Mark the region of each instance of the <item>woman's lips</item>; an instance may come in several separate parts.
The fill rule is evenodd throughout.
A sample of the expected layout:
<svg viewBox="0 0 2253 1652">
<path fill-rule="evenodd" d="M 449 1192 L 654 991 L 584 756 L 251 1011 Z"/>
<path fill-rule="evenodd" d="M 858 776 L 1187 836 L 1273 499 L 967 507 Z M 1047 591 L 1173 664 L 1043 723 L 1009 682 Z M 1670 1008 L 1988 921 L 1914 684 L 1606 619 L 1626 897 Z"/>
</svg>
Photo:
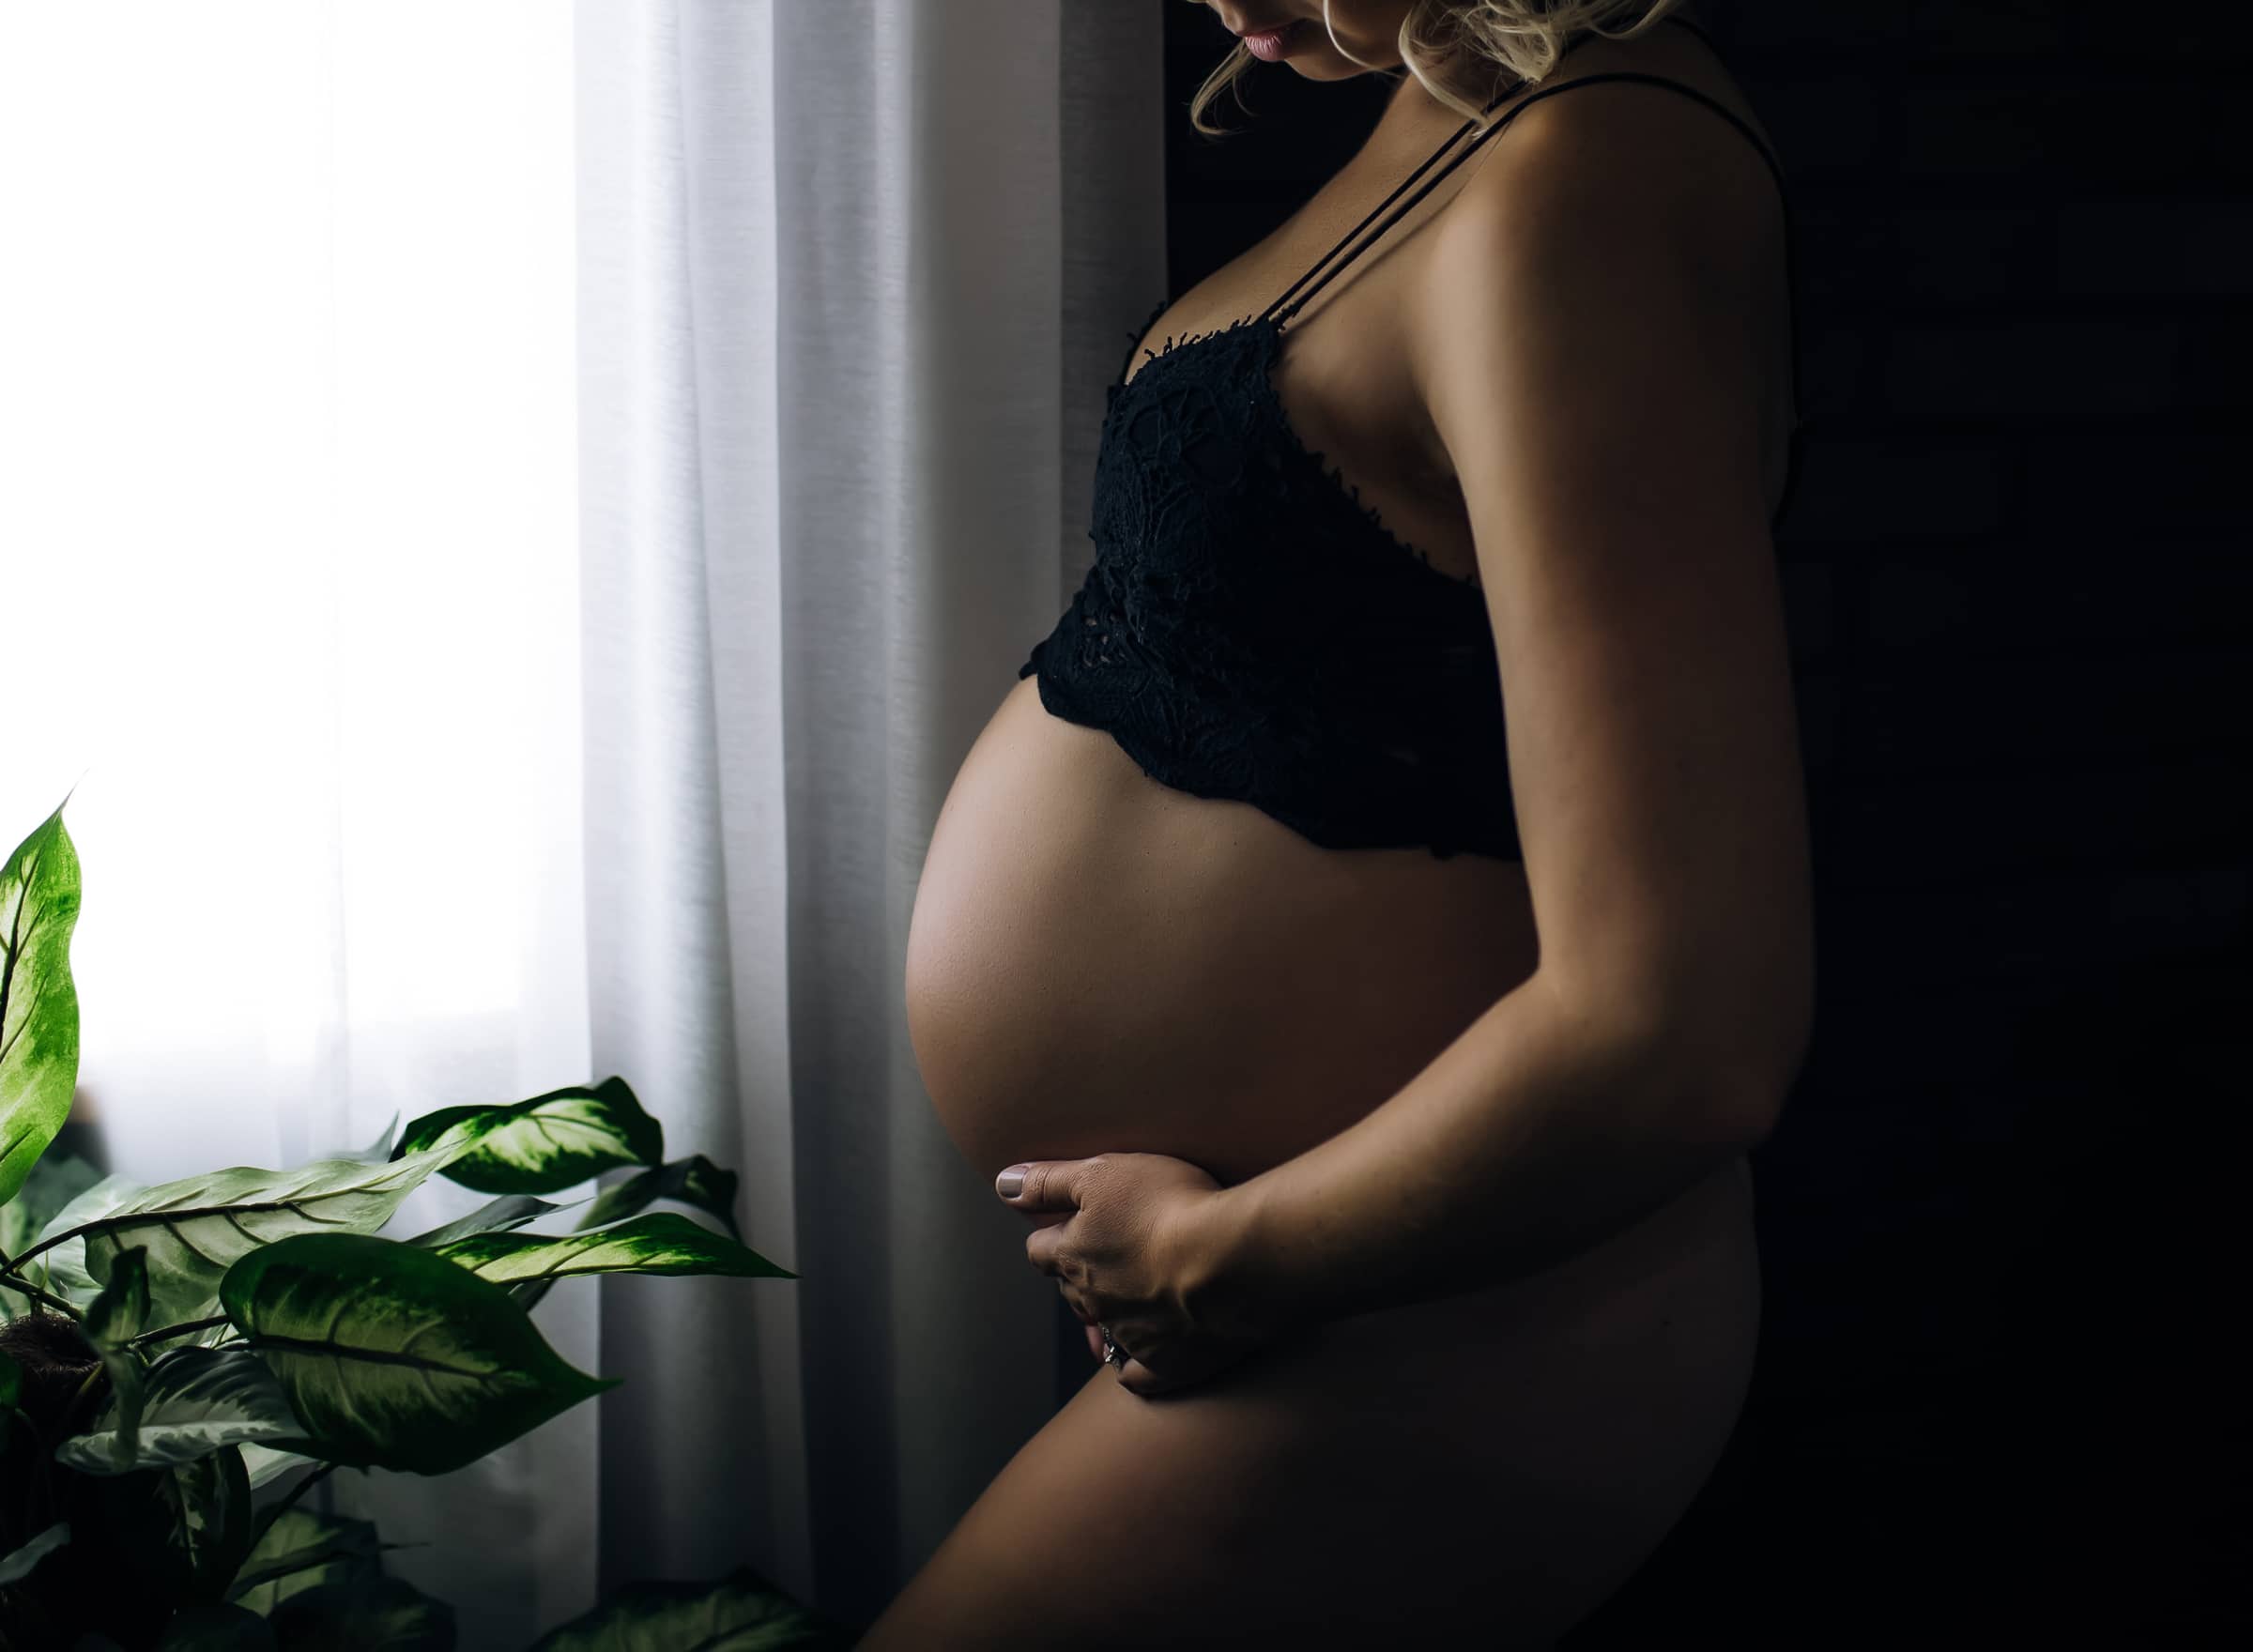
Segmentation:
<svg viewBox="0 0 2253 1652">
<path fill-rule="evenodd" d="M 1241 38 L 1248 50 L 1264 61 L 1278 61 L 1288 54 L 1300 34 L 1305 19 L 1297 19 L 1276 29 L 1261 33 L 1248 33 Z"/>
</svg>

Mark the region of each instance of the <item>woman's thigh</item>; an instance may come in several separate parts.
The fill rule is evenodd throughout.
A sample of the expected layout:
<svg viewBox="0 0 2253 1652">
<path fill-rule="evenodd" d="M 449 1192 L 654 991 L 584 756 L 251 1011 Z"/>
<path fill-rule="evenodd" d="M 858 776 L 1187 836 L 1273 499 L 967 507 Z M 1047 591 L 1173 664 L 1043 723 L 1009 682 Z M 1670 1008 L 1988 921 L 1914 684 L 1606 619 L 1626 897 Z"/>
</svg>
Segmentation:
<svg viewBox="0 0 2253 1652">
<path fill-rule="evenodd" d="M 864 1652 L 1262 1644 L 1284 1636 L 1300 1647 L 1371 1645 L 1372 1638 L 1461 1634 L 1479 1646 L 1543 1648 L 1625 1581 L 1675 1522 L 1711 1470 L 1742 1405 L 1759 1319 L 1759 1286 L 1748 1197 L 1737 1203 L 1731 1185 L 1610 1255 L 1571 1264 L 1570 1276 L 1313 1326 L 1189 1391 L 1146 1400 L 1127 1392 L 1103 1366 L 1007 1464 L 860 1644 Z"/>
</svg>

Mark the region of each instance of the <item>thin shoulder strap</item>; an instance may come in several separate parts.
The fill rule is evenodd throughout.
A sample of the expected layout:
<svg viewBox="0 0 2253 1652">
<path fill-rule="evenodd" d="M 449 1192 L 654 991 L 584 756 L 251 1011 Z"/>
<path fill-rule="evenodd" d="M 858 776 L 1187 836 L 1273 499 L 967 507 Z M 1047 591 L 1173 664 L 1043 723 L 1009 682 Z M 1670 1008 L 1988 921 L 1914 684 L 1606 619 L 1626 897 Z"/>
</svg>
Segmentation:
<svg viewBox="0 0 2253 1652">
<path fill-rule="evenodd" d="M 1540 99 L 1583 85 L 1611 82 L 1631 82 L 1666 86 L 1698 100 L 1728 121 L 1752 144 L 1768 166 L 1777 185 L 1788 221 L 1789 197 L 1783 170 L 1769 148 L 1741 118 L 1707 94 L 1671 78 L 1632 71 L 1611 71 L 1577 77 L 1534 91 L 1457 153 L 1446 165 L 1295 301 L 1291 298 L 1319 270 L 1478 124 L 1469 120 L 1310 268 L 1259 314 L 1261 320 L 1279 311 L 1286 320 L 1415 206 L 1458 164 L 1500 131 L 1525 108 Z M 1481 112 L 1482 117 L 1513 93 L 1505 93 L 1489 102 Z M 1669 19 L 1709 39 L 1701 29 L 1682 19 Z"/>
<path fill-rule="evenodd" d="M 1477 125 L 1476 121 L 1466 121 L 1386 198 L 1295 282 L 1260 313 L 1257 319 L 1264 319 L 1280 310 L 1286 317 L 1299 308 L 1422 198 L 1435 185 L 1506 123 L 1499 121 L 1460 151 L 1441 171 L 1302 296 L 1285 308 L 1285 302 L 1357 235 Z M 1511 95 L 1506 92 L 1490 101 L 1481 112 L 1482 117 Z"/>
</svg>

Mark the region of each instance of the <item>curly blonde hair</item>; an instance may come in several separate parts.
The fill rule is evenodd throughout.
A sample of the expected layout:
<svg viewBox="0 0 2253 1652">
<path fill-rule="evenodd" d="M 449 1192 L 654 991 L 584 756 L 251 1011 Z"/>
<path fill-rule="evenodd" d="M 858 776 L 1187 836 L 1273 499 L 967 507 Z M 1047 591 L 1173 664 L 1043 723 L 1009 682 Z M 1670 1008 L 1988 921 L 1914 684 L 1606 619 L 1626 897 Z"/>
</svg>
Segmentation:
<svg viewBox="0 0 2253 1652">
<path fill-rule="evenodd" d="M 1534 83 L 1546 77 L 1578 36 L 1591 32 L 1619 40 L 1639 35 L 1670 13 L 1685 9 L 1691 0 L 1414 0 L 1396 38 L 1403 69 L 1372 70 L 1394 81 L 1411 73 L 1436 100 L 1484 129 L 1484 106 L 1510 82 Z M 1191 127 L 1207 137 L 1218 138 L 1233 134 L 1203 120 L 1204 111 L 1258 60 L 1240 41 L 1205 80 L 1190 101 Z M 1338 42 L 1328 16 L 1330 0 L 1323 0 L 1323 22 L 1334 47 Z"/>
</svg>

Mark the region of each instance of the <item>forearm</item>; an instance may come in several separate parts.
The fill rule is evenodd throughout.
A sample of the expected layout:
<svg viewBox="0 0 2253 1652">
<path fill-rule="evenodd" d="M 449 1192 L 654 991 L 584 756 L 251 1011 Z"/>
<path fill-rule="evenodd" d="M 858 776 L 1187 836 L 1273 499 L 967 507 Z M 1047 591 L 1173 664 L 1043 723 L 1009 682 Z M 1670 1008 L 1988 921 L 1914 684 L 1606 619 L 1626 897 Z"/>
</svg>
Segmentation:
<svg viewBox="0 0 2253 1652">
<path fill-rule="evenodd" d="M 1655 1211 L 1740 1155 L 1761 1136 L 1771 1114 L 1765 1100 L 1741 1094 L 1663 1037 L 1626 1038 L 1575 1016 L 1537 975 L 1488 1010 L 1403 1088 L 1344 1131 L 1226 1192 L 1213 1306 L 1285 1323 L 1334 1319 L 1505 1283 L 1559 1263 Z"/>
</svg>

